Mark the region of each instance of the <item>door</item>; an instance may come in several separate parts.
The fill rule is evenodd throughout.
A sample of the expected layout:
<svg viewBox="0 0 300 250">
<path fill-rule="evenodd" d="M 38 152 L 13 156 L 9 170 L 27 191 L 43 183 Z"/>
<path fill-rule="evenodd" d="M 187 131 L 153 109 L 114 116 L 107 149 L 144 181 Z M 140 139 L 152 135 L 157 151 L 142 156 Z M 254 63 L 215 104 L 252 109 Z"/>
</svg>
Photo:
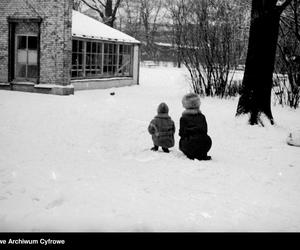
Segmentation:
<svg viewBox="0 0 300 250">
<path fill-rule="evenodd" d="M 15 38 L 16 43 L 15 50 L 15 80 L 24 81 L 30 81 L 35 82 L 37 81 L 38 73 L 38 37 L 35 35 L 16 35 L 16 40 Z"/>
</svg>

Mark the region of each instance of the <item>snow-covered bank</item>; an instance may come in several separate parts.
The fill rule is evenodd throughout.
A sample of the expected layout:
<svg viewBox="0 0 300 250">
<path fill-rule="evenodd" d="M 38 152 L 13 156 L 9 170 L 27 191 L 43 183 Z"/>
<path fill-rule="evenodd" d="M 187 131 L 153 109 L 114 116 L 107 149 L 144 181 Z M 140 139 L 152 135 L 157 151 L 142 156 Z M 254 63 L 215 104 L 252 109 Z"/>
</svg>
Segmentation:
<svg viewBox="0 0 300 250">
<path fill-rule="evenodd" d="M 273 114 L 276 122 L 276 126 L 256 127 L 247 126 L 246 117 L 234 118 L 238 99 L 224 100 L 213 98 L 203 98 L 201 108 L 207 119 L 209 134 L 214 141 L 210 154 L 214 160 L 206 162 L 188 160 L 178 149 L 178 123 L 182 112 L 181 97 L 190 90 L 183 70 L 175 68 L 141 68 L 141 86 L 101 90 L 79 91 L 73 96 L 66 97 L 18 92 L 0 91 L 0 231 L 300 231 L 300 165 L 299 148 L 288 146 L 285 141 L 290 131 L 300 127 L 300 111 L 278 106 L 273 107 Z M 147 131 L 148 124 L 155 114 L 157 106 L 162 101 L 167 103 L 176 126 L 176 143 L 170 154 L 149 151 L 152 144 L 151 138 Z M 113 90 L 116 94 L 110 95 Z"/>
</svg>

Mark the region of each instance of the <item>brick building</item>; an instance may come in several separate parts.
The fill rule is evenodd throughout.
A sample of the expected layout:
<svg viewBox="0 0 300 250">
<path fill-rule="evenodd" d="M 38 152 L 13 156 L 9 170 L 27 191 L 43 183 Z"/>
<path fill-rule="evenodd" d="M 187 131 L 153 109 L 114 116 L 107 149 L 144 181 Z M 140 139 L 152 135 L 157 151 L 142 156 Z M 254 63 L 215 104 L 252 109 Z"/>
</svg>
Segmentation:
<svg viewBox="0 0 300 250">
<path fill-rule="evenodd" d="M 75 90 L 103 88 L 138 84 L 139 78 L 139 42 L 133 38 L 126 35 L 78 12 L 72 10 L 72 0 L 0 0 L 0 89 L 14 90 L 41 93 L 64 95 L 73 94 Z"/>
</svg>

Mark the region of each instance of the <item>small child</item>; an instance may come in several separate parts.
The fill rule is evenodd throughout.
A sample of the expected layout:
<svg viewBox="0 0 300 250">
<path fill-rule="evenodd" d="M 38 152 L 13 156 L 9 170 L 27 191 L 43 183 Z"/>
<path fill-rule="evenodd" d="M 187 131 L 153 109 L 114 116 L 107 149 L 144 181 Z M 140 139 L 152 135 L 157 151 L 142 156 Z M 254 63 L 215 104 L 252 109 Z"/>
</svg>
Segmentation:
<svg viewBox="0 0 300 250">
<path fill-rule="evenodd" d="M 148 127 L 148 132 L 152 135 L 152 139 L 155 146 L 151 148 L 151 150 L 156 151 L 158 151 L 160 145 L 162 149 L 165 153 L 169 153 L 169 148 L 173 147 L 175 142 L 174 137 L 175 130 L 175 126 L 174 122 L 168 114 L 169 110 L 169 109 L 166 103 L 162 103 L 158 106 L 157 113 L 158 113 L 150 123 Z"/>
<path fill-rule="evenodd" d="M 182 104 L 185 109 L 180 119 L 180 125 L 179 134 L 180 138 L 179 145 L 179 149 L 190 159 L 207 160 L 211 160 L 211 156 L 206 155 L 210 149 L 212 145 L 212 141 L 210 137 L 207 133 L 207 124 L 205 116 L 201 113 L 200 108 L 200 99 L 198 95 L 193 93 L 191 93 L 184 96 L 182 100 Z"/>
</svg>

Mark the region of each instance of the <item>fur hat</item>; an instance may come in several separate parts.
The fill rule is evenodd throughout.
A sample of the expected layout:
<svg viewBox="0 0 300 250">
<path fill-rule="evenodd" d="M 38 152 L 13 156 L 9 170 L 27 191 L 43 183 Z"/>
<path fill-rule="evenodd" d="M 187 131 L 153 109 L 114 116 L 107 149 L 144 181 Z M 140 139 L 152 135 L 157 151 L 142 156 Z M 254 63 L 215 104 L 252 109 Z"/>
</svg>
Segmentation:
<svg viewBox="0 0 300 250">
<path fill-rule="evenodd" d="M 199 95 L 198 95 L 194 93 L 189 93 L 184 96 L 182 100 L 182 104 L 185 109 L 199 109 L 200 107 L 200 99 Z"/>
<path fill-rule="evenodd" d="M 169 111 L 169 109 L 166 103 L 162 102 L 164 103 L 159 104 L 157 111 L 158 114 L 166 113 L 166 115 Z"/>
</svg>

